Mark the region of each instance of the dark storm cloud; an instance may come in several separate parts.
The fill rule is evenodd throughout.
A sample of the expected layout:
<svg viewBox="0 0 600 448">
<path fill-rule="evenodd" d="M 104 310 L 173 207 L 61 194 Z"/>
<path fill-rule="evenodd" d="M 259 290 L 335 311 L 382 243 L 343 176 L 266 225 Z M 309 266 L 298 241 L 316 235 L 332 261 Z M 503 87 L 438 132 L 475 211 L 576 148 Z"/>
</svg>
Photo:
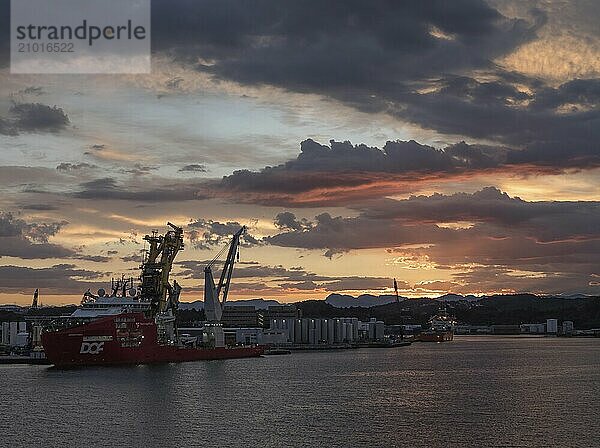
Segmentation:
<svg viewBox="0 0 600 448">
<path fill-rule="evenodd" d="M 343 177 L 331 177 L 321 173 L 353 173 L 345 182 L 345 186 L 357 186 L 365 182 L 357 172 L 407 172 L 416 169 L 424 170 L 437 168 L 448 169 L 453 166 L 453 159 L 443 151 L 412 141 L 406 142 L 388 142 L 382 150 L 364 145 L 353 145 L 349 142 L 330 141 L 330 146 L 320 144 L 310 139 L 301 142 L 300 153 L 297 158 L 275 167 L 267 167 L 258 172 L 243 170 L 235 171 L 232 175 L 223 177 L 222 183 L 224 187 L 242 190 L 250 189 L 251 191 L 300 193 L 311 189 L 344 186 Z"/>
<path fill-rule="evenodd" d="M 32 204 L 21 204 L 20 207 L 25 210 L 44 211 L 52 211 L 60 209 L 57 206 L 49 204 L 42 204 L 34 203 Z"/>
<path fill-rule="evenodd" d="M 550 257 L 589 254 L 585 247 L 592 247 L 594 241 L 600 240 L 600 202 L 529 202 L 510 197 L 495 188 L 489 187 L 473 194 L 459 193 L 452 195 L 414 196 L 406 200 L 385 200 L 375 201 L 359 208 L 360 214 L 356 217 L 334 217 L 327 213 L 320 214 L 311 222 L 303 226 L 287 227 L 288 231 L 265 238 L 265 242 L 280 246 L 343 251 L 355 249 L 395 247 L 418 244 L 431 246 L 418 252 L 424 255 L 434 255 L 439 259 L 446 258 L 448 263 L 473 260 L 478 261 L 495 253 L 504 255 L 506 264 L 512 258 L 536 258 L 541 263 L 557 261 Z M 449 227 L 436 225 L 468 221 L 468 226 Z M 294 215 L 286 217 L 287 221 L 293 223 L 297 222 Z M 478 249 L 482 250 L 481 257 L 475 256 Z"/>
<path fill-rule="evenodd" d="M 512 198 L 494 187 L 487 187 L 473 194 L 457 193 L 451 195 L 413 196 L 406 200 L 383 200 L 371 202 L 364 208 L 363 217 L 381 220 L 401 220 L 408 223 L 433 223 L 462 221 L 493 224 L 505 228 L 522 230 L 542 241 L 554 241 L 572 238 L 581 239 L 600 238 L 600 202 L 586 201 L 547 201 L 529 202 L 516 197 Z"/>
<path fill-rule="evenodd" d="M 156 166 L 152 166 L 144 165 L 139 163 L 135 163 L 134 165 L 128 168 L 123 168 L 118 171 L 124 174 L 128 174 L 136 176 L 143 176 L 148 174 L 159 169 L 160 168 Z"/>
<path fill-rule="evenodd" d="M 230 221 L 223 223 L 218 221 L 202 219 L 198 219 L 189 223 L 187 227 L 187 235 L 194 246 L 199 249 L 209 249 L 229 242 L 234 234 L 240 230 L 243 225 L 235 221 Z M 248 247 L 260 244 L 259 240 L 246 231 L 242 236 L 239 244 L 243 247 Z"/>
<path fill-rule="evenodd" d="M 298 231 L 307 228 L 310 224 L 309 220 L 304 219 L 298 220 L 294 214 L 290 212 L 280 212 L 275 218 L 274 223 L 277 228 L 283 230 L 289 230 Z"/>
<path fill-rule="evenodd" d="M 54 236 L 67 222 L 53 223 L 28 223 L 21 219 L 14 217 L 14 215 L 10 213 L 0 212 L 0 237 L 25 237 L 37 242 L 48 242 L 49 237 Z"/>
<path fill-rule="evenodd" d="M 59 171 L 70 172 L 97 168 L 97 166 L 95 165 L 84 162 L 76 163 L 63 162 L 58 165 L 57 165 L 56 169 Z"/>
<path fill-rule="evenodd" d="M 75 251 L 48 242 L 49 237 L 53 236 L 67 223 L 28 223 L 21 219 L 15 217 L 10 213 L 0 213 L 0 257 L 5 256 L 17 257 L 25 259 L 65 258 L 75 255 Z"/>
<path fill-rule="evenodd" d="M 142 261 L 142 255 L 139 253 L 132 253 L 132 254 L 125 256 L 121 257 L 120 259 L 125 262 L 130 262 L 141 263 Z"/>
<path fill-rule="evenodd" d="M 110 261 L 111 257 L 104 256 L 100 255 L 79 255 L 75 257 L 80 260 L 101 263 L 106 263 Z"/>
<path fill-rule="evenodd" d="M 546 22 L 544 11 L 532 10 L 528 20 L 506 18 L 483 0 L 414 2 L 375 1 L 291 2 L 258 1 L 250 2 L 183 2 L 174 8 L 172 2 L 154 1 L 153 28 L 154 48 L 216 77 L 253 85 L 268 84 L 299 92 L 317 93 L 334 98 L 365 112 L 383 112 L 442 133 L 489 140 L 521 150 L 507 154 L 506 163 L 585 168 L 600 165 L 600 129 L 598 105 L 598 80 L 574 80 L 557 87 L 549 87 L 539 80 L 502 70 L 492 61 L 515 50 L 522 44 L 536 38 L 536 33 Z M 475 168 L 494 164 L 505 155 L 501 148 L 499 153 L 488 152 L 483 158 L 471 158 Z M 430 152 L 433 159 L 420 160 L 419 169 L 432 169 L 448 162 Z M 240 171 L 237 176 L 264 188 L 267 179 Z M 303 184 L 301 179 L 293 179 L 294 184 Z"/>
<path fill-rule="evenodd" d="M 207 1 L 179 2 L 175 8 L 172 1 L 153 1 L 153 42 L 155 51 L 169 52 L 184 62 L 196 62 L 199 57 L 211 62 L 198 67 L 218 76 L 250 84 L 272 84 L 299 91 L 329 91 L 370 89 L 374 85 L 380 86 L 376 90 L 398 88 L 398 81 L 445 72 L 489 65 L 490 60 L 511 50 L 534 37 L 537 25 L 520 20 L 508 19 L 482 1 L 476 0 L 413 2 L 379 1 L 332 1 L 325 3 L 316 0 L 296 2 L 261 1 L 243 2 L 231 1 L 213 2 Z M 449 39 L 435 37 L 436 30 L 448 35 Z"/>
<path fill-rule="evenodd" d="M 392 220 L 386 220 L 372 219 L 362 216 L 354 218 L 334 217 L 326 212 L 316 216 L 308 229 L 285 232 L 265 238 L 265 242 L 278 246 L 293 247 L 309 249 L 328 249 L 328 256 L 353 249 L 382 248 L 406 244 L 416 244 L 426 242 L 440 242 L 450 237 L 453 232 L 449 229 L 440 228 L 433 224 L 410 224 L 400 225 Z"/>
<path fill-rule="evenodd" d="M 468 294 L 488 294 L 492 292 L 507 292 L 549 294 L 573 293 L 598 294 L 599 288 L 593 281 L 594 276 L 587 273 L 553 272 L 546 275 L 532 275 L 528 273 L 515 273 L 514 269 L 507 267 L 496 267 L 484 266 L 453 275 L 455 281 L 451 288 L 452 292 Z"/>
<path fill-rule="evenodd" d="M 413 141 L 388 141 L 382 149 L 332 140 L 329 147 L 308 139 L 301 143 L 301 151 L 297 158 L 275 167 L 267 167 L 259 171 L 239 170 L 223 178 L 215 189 L 218 193 L 233 192 L 243 200 L 270 203 L 301 203 L 303 194 L 313 191 L 331 191 L 332 195 L 319 197 L 313 201 L 332 202 L 343 201 L 342 191 L 350 192 L 353 201 L 363 193 L 365 197 L 382 195 L 376 186 L 387 182 L 389 188 L 401 189 L 404 182 L 412 183 L 416 178 L 424 179 L 428 176 L 441 176 L 484 169 L 502 167 L 509 149 L 480 145 L 470 145 L 462 142 L 439 149 Z"/>
<path fill-rule="evenodd" d="M 560 292 L 571 290 L 597 291 L 598 285 L 593 283 L 600 264 L 600 201 L 548 201 L 530 202 L 511 197 L 491 186 L 473 194 L 459 193 L 451 195 L 414 196 L 405 200 L 385 200 L 373 201 L 356 208 L 361 212 L 355 217 L 334 217 L 325 213 L 304 225 L 297 225 L 298 221 L 293 214 L 286 214 L 285 222 L 292 226 L 279 227 L 288 231 L 265 238 L 265 242 L 279 246 L 326 250 L 325 254 L 367 248 L 385 248 L 400 259 L 403 264 L 433 264 L 439 269 L 446 269 L 456 274 L 456 281 L 462 286 L 453 292 L 482 292 L 498 290 L 505 283 L 507 290 Z M 486 283 L 477 284 L 475 279 L 485 275 L 487 267 L 499 270 L 499 277 L 495 280 L 488 276 Z"/>
<path fill-rule="evenodd" d="M 331 277 L 322 282 L 317 283 L 311 280 L 307 280 L 299 282 L 281 283 L 280 286 L 286 289 L 309 290 L 323 289 L 329 292 L 335 292 L 353 290 L 380 290 L 388 288 L 392 285 L 390 278 L 369 277 L 361 276 L 355 276 L 353 277 Z M 399 288 L 410 288 L 410 284 L 400 281 Z"/>
<path fill-rule="evenodd" d="M 254 261 L 247 262 L 243 261 L 236 264 L 235 271 L 236 278 L 252 278 L 275 279 L 290 281 L 310 280 L 319 281 L 329 279 L 309 272 L 300 267 L 290 268 L 286 268 L 281 265 L 262 265 Z M 196 261 L 189 260 L 176 263 L 182 268 L 182 275 L 188 278 L 204 279 L 204 267 L 211 261 Z"/>
<path fill-rule="evenodd" d="M 103 273 L 81 269 L 71 264 L 59 264 L 51 267 L 43 268 L 35 268 L 16 266 L 11 265 L 5 266 L 0 266 L 0 292 L 5 293 L 31 293 L 33 289 L 40 288 L 44 294 L 82 294 L 89 288 L 93 288 L 100 285 L 94 282 L 103 276 Z"/>
<path fill-rule="evenodd" d="M 207 172 L 207 170 L 206 165 L 202 164 L 190 164 L 184 166 L 177 171 L 181 172 L 202 173 Z"/>
<path fill-rule="evenodd" d="M 524 163 L 542 166 L 589 168 L 600 166 L 600 110 L 597 106 L 600 98 L 600 80 L 592 79 L 571 81 L 555 88 L 539 86 L 531 88 L 531 93 L 525 93 L 500 81 L 481 82 L 471 78 L 461 77 L 441 80 L 439 90 L 427 93 L 410 92 L 398 99 L 407 106 L 397 110 L 395 114 L 411 122 L 449 134 L 458 134 L 470 137 L 492 139 L 515 149 L 506 154 L 506 166 L 517 166 Z"/>
<path fill-rule="evenodd" d="M 47 243 L 32 243 L 29 239 L 16 237 L 0 237 L 0 257 L 5 256 L 16 257 L 25 259 L 67 258 L 72 256 L 76 253 L 71 250 L 55 244 Z"/>
<path fill-rule="evenodd" d="M 13 103 L 9 111 L 9 115 L 5 118 L 0 117 L 0 133 L 7 135 L 16 135 L 20 132 L 55 132 L 64 129 L 69 123 L 68 117 L 62 109 L 56 106 L 50 106 L 38 103 Z"/>
<path fill-rule="evenodd" d="M 256 262 L 243 262 L 235 266 L 235 278 L 248 279 L 258 279 L 263 280 L 255 283 L 248 282 L 244 283 L 244 290 L 258 290 L 271 289 L 263 281 L 274 282 L 278 288 L 289 290 L 300 290 L 304 291 L 317 290 L 334 292 L 347 290 L 366 289 L 383 289 L 391 286 L 389 278 L 361 276 L 337 277 L 323 276 L 307 271 L 301 267 L 286 268 L 280 265 L 273 266 L 261 265 Z M 181 275 L 187 278 L 204 279 L 204 267 L 210 262 L 206 261 L 182 261 L 177 264 L 183 269 Z M 408 284 L 400 282 L 403 287 L 410 288 Z"/>
<path fill-rule="evenodd" d="M 164 181 L 154 186 L 150 183 L 142 187 L 134 185 L 120 185 L 115 178 L 108 177 L 93 180 L 80 184 L 80 190 L 72 194 L 76 197 L 84 199 L 111 200 L 148 201 L 179 201 L 205 199 L 206 197 L 202 192 L 206 188 L 202 184 L 180 183 L 167 183 Z"/>
</svg>

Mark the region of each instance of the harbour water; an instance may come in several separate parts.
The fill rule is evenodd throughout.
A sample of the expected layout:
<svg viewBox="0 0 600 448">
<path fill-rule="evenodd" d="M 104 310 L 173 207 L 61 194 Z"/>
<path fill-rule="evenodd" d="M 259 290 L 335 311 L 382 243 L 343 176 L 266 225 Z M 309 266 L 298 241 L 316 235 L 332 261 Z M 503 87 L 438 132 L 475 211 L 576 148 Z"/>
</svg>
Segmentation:
<svg viewBox="0 0 600 448">
<path fill-rule="evenodd" d="M 600 447 L 600 339 L 575 339 L 474 336 L 456 337 L 452 343 L 422 343 L 398 349 L 363 349 L 328 352 L 298 352 L 288 355 L 249 359 L 149 366 L 90 368 L 63 371 L 43 366 L 13 365 L 0 367 L 0 445 L 8 447 L 33 446 L 224 447 L 340 446 L 475 447 Z"/>
</svg>

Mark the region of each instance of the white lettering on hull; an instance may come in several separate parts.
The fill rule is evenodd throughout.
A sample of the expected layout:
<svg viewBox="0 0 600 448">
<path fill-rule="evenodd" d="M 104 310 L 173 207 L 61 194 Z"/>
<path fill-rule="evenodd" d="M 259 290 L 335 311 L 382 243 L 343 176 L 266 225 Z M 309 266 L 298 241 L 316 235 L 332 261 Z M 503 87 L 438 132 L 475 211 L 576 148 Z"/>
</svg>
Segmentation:
<svg viewBox="0 0 600 448">
<path fill-rule="evenodd" d="M 81 346 L 80 353 L 81 354 L 90 354 L 95 355 L 101 353 L 103 350 L 104 342 L 83 342 Z"/>
</svg>

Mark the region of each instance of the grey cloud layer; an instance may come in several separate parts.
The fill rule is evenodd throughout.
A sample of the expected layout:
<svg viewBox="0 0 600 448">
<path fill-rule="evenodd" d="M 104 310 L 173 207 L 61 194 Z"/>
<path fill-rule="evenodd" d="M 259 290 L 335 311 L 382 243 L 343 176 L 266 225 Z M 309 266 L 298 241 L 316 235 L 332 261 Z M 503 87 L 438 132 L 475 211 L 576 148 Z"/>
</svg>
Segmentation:
<svg viewBox="0 0 600 448">
<path fill-rule="evenodd" d="M 106 178 L 100 178 L 85 182 L 80 185 L 80 190 L 74 193 L 75 197 L 87 199 L 112 200 L 110 199 L 137 201 L 171 201 L 204 199 L 205 197 L 200 192 L 204 189 L 204 185 L 197 185 L 193 183 L 177 182 L 167 182 L 163 179 L 159 180 L 155 179 L 148 182 L 142 185 L 121 185 L 117 179 L 110 177 Z"/>
<path fill-rule="evenodd" d="M 26 259 L 45 258 L 57 258 L 70 257 L 75 255 L 75 251 L 48 242 L 49 237 L 55 235 L 65 223 L 37 224 L 28 223 L 21 219 L 15 217 L 9 213 L 0 213 L 0 257 L 5 256 L 17 257 Z"/>
<path fill-rule="evenodd" d="M 83 293 L 86 289 L 100 286 L 100 282 L 95 282 L 104 274 L 97 272 L 78 268 L 72 264 L 60 264 L 45 268 L 35 268 L 16 266 L 11 265 L 5 266 L 0 266 L 0 293 L 16 293 L 31 294 L 35 288 L 40 288 L 43 294 L 78 294 Z"/>
<path fill-rule="evenodd" d="M 443 133 L 493 141 L 524 150 L 511 153 L 506 162 L 584 167 L 598 166 L 600 159 L 599 139 L 598 79 L 573 80 L 558 87 L 548 87 L 543 81 L 500 69 L 493 61 L 535 38 L 539 29 L 546 23 L 545 13 L 540 9 L 531 10 L 529 20 L 507 18 L 482 0 L 402 2 L 384 1 L 319 2 L 315 1 L 293 2 L 258 1 L 250 2 L 184 2 L 177 8 L 167 1 L 154 1 L 153 30 L 157 51 L 168 52 L 179 60 L 217 77 L 253 85 L 268 84 L 299 92 L 312 92 L 335 98 L 365 112 L 383 112 Z"/>
<path fill-rule="evenodd" d="M 64 129 L 69 123 L 69 119 L 65 112 L 60 108 L 56 106 L 50 106 L 38 103 L 14 103 L 9 110 L 9 115 L 5 117 L 0 117 L 0 134 L 9 135 L 17 135 L 21 132 L 52 131 L 58 131 Z"/>
<path fill-rule="evenodd" d="M 492 186 L 472 194 L 460 193 L 450 195 L 414 196 L 405 200 L 385 199 L 355 206 L 361 212 L 359 216 L 351 218 L 333 217 L 327 213 L 320 214 L 311 222 L 300 222 L 289 212 L 277 216 L 275 222 L 281 228 L 290 230 L 266 239 L 270 244 L 310 248 L 349 249 L 396 246 L 408 244 L 437 242 L 455 239 L 454 235 L 464 232 L 502 238 L 517 233 L 540 242 L 555 242 L 570 239 L 575 240 L 600 239 L 600 203 L 589 201 L 570 202 L 566 201 L 527 202 L 517 198 L 512 198 Z M 458 231 L 438 226 L 437 223 L 453 223 L 459 221 L 472 222 L 472 226 Z"/>
<path fill-rule="evenodd" d="M 362 276 L 349 276 L 337 277 L 323 276 L 307 271 L 301 267 L 286 268 L 280 265 L 274 266 L 262 265 L 256 262 L 241 262 L 235 269 L 235 277 L 242 279 L 256 279 L 256 282 L 238 282 L 232 287 L 258 291 L 283 289 L 290 290 L 310 291 L 319 290 L 334 292 L 349 290 L 382 289 L 390 287 L 390 279 L 385 278 Z M 204 279 L 203 268 L 209 261 L 184 261 L 177 263 L 182 269 L 182 275 L 188 278 L 199 279 Z M 278 286 L 269 286 L 264 282 L 272 282 Z M 401 287 L 411 287 L 407 284 L 400 282 Z"/>
<path fill-rule="evenodd" d="M 213 62 L 202 68 L 218 75 L 246 83 L 270 83 L 301 91 L 319 89 L 362 89 L 377 85 L 392 88 L 399 80 L 419 78 L 437 73 L 491 65 L 490 60 L 511 50 L 534 37 L 536 28 L 543 22 L 543 15 L 536 11 L 534 23 L 506 18 L 483 1 L 473 0 L 414 2 L 378 1 L 365 3 L 359 0 L 321 2 L 316 0 L 297 2 L 259 1 L 245 2 L 229 1 L 215 2 L 205 1 L 181 2 L 175 7 L 172 1 L 153 1 L 153 38 L 156 50 L 171 52 L 184 61 L 196 61 L 198 56 Z M 449 39 L 437 38 L 431 29 L 447 34 Z"/>
<path fill-rule="evenodd" d="M 222 245 L 231 240 L 232 235 L 240 230 L 242 224 L 235 221 L 231 221 L 223 223 L 218 221 L 203 219 L 201 218 L 191 222 L 187 226 L 187 234 L 194 247 L 201 249 L 209 249 L 218 245 Z M 253 236 L 248 231 L 240 238 L 240 245 L 243 247 L 248 247 L 260 244 L 259 240 Z"/>
<path fill-rule="evenodd" d="M 536 292 L 548 287 L 547 292 L 578 291 L 597 292 L 600 260 L 600 203 L 591 201 L 565 202 L 529 202 L 510 197 L 491 186 L 473 194 L 459 193 L 451 195 L 414 196 L 406 200 L 380 200 L 356 207 L 361 213 L 356 217 L 333 217 L 327 213 L 316 216 L 313 221 L 301 221 L 289 212 L 278 215 L 275 222 L 283 232 L 265 239 L 267 243 L 279 246 L 326 250 L 325 255 L 357 249 L 374 248 L 387 248 L 389 252 L 408 262 L 421 260 L 426 263 L 433 263 L 439 269 L 447 269 L 455 273 L 456 280 L 465 282 L 484 275 L 487 268 L 499 269 L 506 276 L 514 276 L 519 281 L 505 286 L 527 291 L 526 285 L 536 285 Z M 457 292 L 473 291 L 486 292 L 473 282 L 453 289 Z M 501 288 L 501 281 L 489 290 L 492 280 L 490 276 L 487 291 Z M 562 285 L 556 278 L 564 279 Z M 459 227 L 451 227 L 458 222 Z"/>
</svg>

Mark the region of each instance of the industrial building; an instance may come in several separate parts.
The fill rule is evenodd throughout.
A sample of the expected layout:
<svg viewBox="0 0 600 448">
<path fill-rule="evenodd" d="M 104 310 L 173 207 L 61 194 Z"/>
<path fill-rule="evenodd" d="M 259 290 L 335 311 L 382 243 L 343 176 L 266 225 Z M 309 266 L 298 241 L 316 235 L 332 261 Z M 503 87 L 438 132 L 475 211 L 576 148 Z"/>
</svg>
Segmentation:
<svg viewBox="0 0 600 448">
<path fill-rule="evenodd" d="M 223 310 L 222 321 L 223 326 L 235 328 L 250 328 L 254 327 L 269 328 L 269 322 L 273 319 L 294 319 L 300 317 L 299 311 L 295 305 L 280 305 L 270 306 L 266 309 L 258 309 L 254 306 L 232 305 L 226 305 Z"/>
<path fill-rule="evenodd" d="M 556 319 L 547 319 L 546 324 L 546 333 L 551 334 L 557 334 L 558 332 L 558 320 Z"/>
<path fill-rule="evenodd" d="M 300 345 L 303 344 L 313 345 L 326 344 L 330 345 L 359 342 L 360 341 L 382 341 L 384 338 L 384 323 L 373 318 L 368 322 L 362 322 L 355 318 L 333 318 L 329 319 L 319 318 L 304 318 L 288 319 L 274 318 L 270 320 L 269 331 L 277 330 L 281 331 L 285 334 L 287 343 Z"/>
<path fill-rule="evenodd" d="M 525 324 L 521 324 L 520 327 L 520 332 L 523 334 L 542 334 L 546 333 L 546 324 L 544 323 L 527 323 Z"/>
<path fill-rule="evenodd" d="M 29 340 L 29 334 L 27 330 L 26 322 L 23 321 L 19 322 L 12 321 L 14 322 L 2 322 L 1 329 L 0 327 L 1 333 L 0 340 L 3 345 L 7 346 L 20 347 L 24 347 L 28 344 Z"/>
<path fill-rule="evenodd" d="M 558 319 L 547 319 L 545 323 L 528 323 L 520 325 L 521 333 L 524 334 L 535 334 L 566 335 L 572 335 L 574 331 L 574 322 L 567 320 L 563 321 L 560 327 L 558 323 Z"/>
<path fill-rule="evenodd" d="M 562 334 L 565 335 L 572 335 L 574 331 L 574 325 L 573 321 L 563 321 L 562 326 Z"/>
</svg>

